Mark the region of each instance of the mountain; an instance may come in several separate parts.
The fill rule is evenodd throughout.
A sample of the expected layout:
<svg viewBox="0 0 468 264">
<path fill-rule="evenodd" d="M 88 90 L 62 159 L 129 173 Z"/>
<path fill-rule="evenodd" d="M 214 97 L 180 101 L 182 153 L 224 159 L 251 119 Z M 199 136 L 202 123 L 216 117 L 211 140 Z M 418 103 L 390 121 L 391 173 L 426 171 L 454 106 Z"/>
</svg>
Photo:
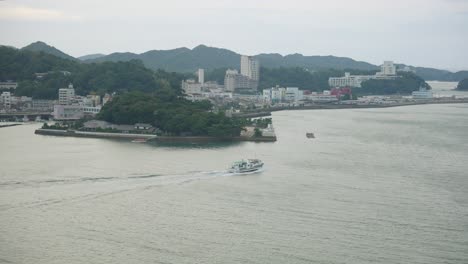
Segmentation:
<svg viewBox="0 0 468 264">
<path fill-rule="evenodd" d="M 77 59 L 57 49 L 56 48 L 45 43 L 40 41 L 36 42 L 32 43 L 27 46 L 24 47 L 20 50 L 26 50 L 31 51 L 42 52 L 56 56 L 61 58 L 73 60 Z"/>
<path fill-rule="evenodd" d="M 192 72 L 199 68 L 203 68 L 207 70 L 211 70 L 219 68 L 240 68 L 240 55 L 230 50 L 200 45 L 192 49 L 182 48 L 167 50 L 154 50 L 139 54 L 131 53 L 115 53 L 99 58 L 88 60 L 85 62 L 122 61 L 128 61 L 134 59 L 140 59 L 148 67 L 152 69 L 163 69 L 168 71 L 185 72 Z M 298 54 L 283 56 L 279 54 L 260 54 L 255 56 L 263 67 L 271 68 L 286 67 L 302 67 L 311 70 L 328 69 L 332 68 L 337 69 L 347 69 L 370 70 L 378 69 L 378 67 L 369 63 L 356 61 L 352 59 L 348 58 L 329 56 L 305 56 Z"/>
<path fill-rule="evenodd" d="M 170 73 L 160 70 L 155 72 L 145 67 L 141 61 L 136 60 L 128 62 L 109 62 L 88 64 L 75 60 L 64 59 L 47 53 L 21 49 L 19 50 L 0 46 L 0 81 L 9 80 L 14 80 L 19 83 L 14 93 L 18 96 L 31 96 L 37 99 L 53 99 L 57 97 L 58 89 L 72 83 L 74 86 L 77 94 L 84 95 L 94 92 L 101 95 L 106 93 L 131 91 L 154 92 L 161 89 L 172 89 L 177 92 L 180 90 L 181 81 L 189 77 L 179 73 Z M 46 73 L 43 77 L 37 78 L 35 73 Z"/>
<path fill-rule="evenodd" d="M 259 60 L 261 65 L 265 67 L 271 68 L 286 67 L 301 67 L 310 70 L 334 69 L 341 70 L 348 69 L 365 70 L 378 70 L 379 67 L 366 62 L 356 61 L 352 59 L 344 57 L 326 56 L 305 56 L 301 54 L 294 54 L 283 56 L 279 54 L 261 54 L 254 56 Z"/>
<path fill-rule="evenodd" d="M 468 78 L 468 71 L 465 71 L 451 72 L 447 70 L 433 69 L 435 68 L 418 67 L 410 66 L 402 64 L 400 64 L 396 65 L 400 68 L 408 67 L 411 70 L 416 74 L 422 78 L 427 81 L 451 81 L 458 82 L 466 78 Z"/>
<path fill-rule="evenodd" d="M 96 59 L 107 55 L 98 53 L 96 54 L 91 54 L 78 57 L 78 59 L 82 61 L 87 60 Z"/>
<path fill-rule="evenodd" d="M 183 72 L 193 72 L 199 68 L 203 68 L 209 70 L 222 67 L 239 68 L 240 64 L 240 55 L 234 52 L 224 49 L 208 47 L 203 45 L 199 45 L 193 49 L 184 48 L 180 48 L 168 50 L 152 50 L 144 53 L 138 54 L 126 52 L 127 53 L 113 53 L 109 55 L 95 59 L 84 61 L 87 62 L 122 61 L 127 61 L 135 59 L 139 59 L 149 68 L 154 70 L 159 69 L 163 69 L 168 71 Z"/>
<path fill-rule="evenodd" d="M 93 54 L 80 57 L 78 59 L 86 63 L 112 62 L 137 60 L 141 60 L 146 67 L 154 70 L 161 69 L 173 72 L 181 72 L 186 73 L 195 71 L 199 68 L 203 68 L 208 71 L 216 69 L 234 68 L 239 70 L 240 66 L 240 54 L 226 49 L 204 46 L 206 45 L 200 45 L 192 49 L 183 47 L 169 50 L 152 50 L 139 54 L 128 52 L 118 52 L 107 55 L 99 54 Z M 292 54 L 284 56 L 279 54 L 271 53 L 273 54 L 259 54 L 254 56 L 259 60 L 262 68 L 300 67 L 310 71 L 329 70 L 329 69 L 342 70 L 349 70 L 374 71 L 379 69 L 379 66 L 345 57 L 327 56 L 305 56 L 301 54 Z M 425 80 L 452 81 L 460 81 L 465 78 L 468 78 L 468 71 L 453 72 L 431 68 L 407 66 L 414 72 Z M 40 51 L 60 57 L 74 60 L 78 60 L 43 42 L 38 41 L 23 48 L 22 50 Z M 399 64 L 400 69 L 408 65 Z"/>
</svg>

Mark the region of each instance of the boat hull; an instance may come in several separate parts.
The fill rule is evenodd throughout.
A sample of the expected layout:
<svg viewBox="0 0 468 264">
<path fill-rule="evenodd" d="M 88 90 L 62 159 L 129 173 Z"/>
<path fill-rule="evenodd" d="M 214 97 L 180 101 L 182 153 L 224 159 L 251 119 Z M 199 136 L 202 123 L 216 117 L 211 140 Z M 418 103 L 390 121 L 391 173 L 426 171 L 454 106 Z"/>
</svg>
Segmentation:
<svg viewBox="0 0 468 264">
<path fill-rule="evenodd" d="M 238 170 L 232 169 L 228 171 L 231 173 L 247 173 L 257 171 L 263 168 L 261 167 L 256 167 L 258 168 L 253 168 Z"/>
</svg>

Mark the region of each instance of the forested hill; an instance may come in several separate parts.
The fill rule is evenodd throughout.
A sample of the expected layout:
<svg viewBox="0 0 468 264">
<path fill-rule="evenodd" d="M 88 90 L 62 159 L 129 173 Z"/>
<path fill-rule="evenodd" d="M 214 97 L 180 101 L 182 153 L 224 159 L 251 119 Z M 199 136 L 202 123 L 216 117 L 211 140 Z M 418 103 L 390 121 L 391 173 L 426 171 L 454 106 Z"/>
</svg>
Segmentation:
<svg viewBox="0 0 468 264">
<path fill-rule="evenodd" d="M 27 46 L 23 47 L 22 50 L 41 52 L 42 52 L 56 56 L 62 58 L 72 60 L 76 60 L 75 58 L 63 52 L 58 49 L 43 42 L 39 41 L 36 42 L 32 43 Z"/>
<path fill-rule="evenodd" d="M 77 93 L 83 95 L 93 92 L 100 94 L 108 92 L 133 91 L 153 92 L 163 88 L 172 89 L 176 92 L 180 92 L 180 86 L 181 80 L 189 77 L 179 73 L 169 73 L 162 70 L 154 71 L 147 68 L 139 61 L 135 60 L 124 62 L 112 62 L 84 64 L 77 61 L 60 58 L 43 52 L 38 52 L 26 50 L 19 50 L 2 46 L 0 49 L 0 81 L 9 80 L 19 81 L 19 85 L 15 92 L 15 95 L 33 96 L 34 98 L 53 99 L 57 98 L 57 92 L 59 88 L 66 87 L 69 83 L 73 83 Z M 45 77 L 39 78 L 36 77 L 35 73 L 46 73 Z"/>
</svg>

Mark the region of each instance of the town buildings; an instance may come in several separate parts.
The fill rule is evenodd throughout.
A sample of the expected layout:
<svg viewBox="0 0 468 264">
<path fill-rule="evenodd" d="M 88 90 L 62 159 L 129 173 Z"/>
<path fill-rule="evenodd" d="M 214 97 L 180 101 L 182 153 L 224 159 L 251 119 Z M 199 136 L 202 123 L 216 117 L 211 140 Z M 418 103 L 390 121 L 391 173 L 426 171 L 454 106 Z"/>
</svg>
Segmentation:
<svg viewBox="0 0 468 264">
<path fill-rule="evenodd" d="M 229 69 L 226 72 L 224 84 L 225 90 L 229 92 L 244 93 L 252 93 L 257 92 L 259 82 L 260 72 L 260 65 L 257 59 L 254 58 L 254 57 L 242 55 L 241 58 L 241 69 L 240 74 L 237 70 Z"/>
<path fill-rule="evenodd" d="M 76 120 L 82 118 L 86 115 L 95 115 L 100 112 L 101 108 L 100 96 L 96 95 L 81 96 L 75 95 L 75 91 L 71 83 L 67 88 L 60 88 L 58 93 L 59 99 L 59 104 L 54 105 L 53 112 L 53 116 L 55 120 Z M 108 101 L 109 99 L 106 93 L 105 97 Z"/>
<path fill-rule="evenodd" d="M 385 80 L 394 79 L 398 77 L 396 74 L 396 67 L 392 61 L 385 61 L 383 65 L 381 65 L 381 71 L 376 73 L 375 75 L 352 75 L 348 72 L 346 72 L 344 77 L 330 77 L 328 82 L 330 87 L 360 87 L 363 82 L 373 79 L 381 79 Z"/>
<path fill-rule="evenodd" d="M 206 92 L 210 92 L 213 89 L 221 89 L 225 86 L 220 85 L 216 82 L 213 81 L 205 82 L 204 73 L 204 69 L 199 69 L 198 68 L 197 73 L 198 80 L 193 79 L 183 80 L 181 84 L 181 88 L 185 93 L 187 95 L 201 94 Z"/>
</svg>

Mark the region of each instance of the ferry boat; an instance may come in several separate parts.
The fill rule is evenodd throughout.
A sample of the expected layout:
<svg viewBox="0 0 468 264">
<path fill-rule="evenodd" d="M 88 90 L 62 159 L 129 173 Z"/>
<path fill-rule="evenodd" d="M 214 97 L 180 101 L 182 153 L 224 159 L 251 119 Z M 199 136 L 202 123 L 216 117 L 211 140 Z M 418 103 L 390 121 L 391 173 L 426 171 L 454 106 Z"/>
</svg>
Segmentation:
<svg viewBox="0 0 468 264">
<path fill-rule="evenodd" d="M 233 164 L 229 170 L 229 172 L 234 173 L 243 173 L 252 172 L 260 170 L 263 166 L 264 163 L 261 160 L 257 159 L 246 159 L 248 160 L 244 160 L 238 161 L 234 163 Z"/>
</svg>

